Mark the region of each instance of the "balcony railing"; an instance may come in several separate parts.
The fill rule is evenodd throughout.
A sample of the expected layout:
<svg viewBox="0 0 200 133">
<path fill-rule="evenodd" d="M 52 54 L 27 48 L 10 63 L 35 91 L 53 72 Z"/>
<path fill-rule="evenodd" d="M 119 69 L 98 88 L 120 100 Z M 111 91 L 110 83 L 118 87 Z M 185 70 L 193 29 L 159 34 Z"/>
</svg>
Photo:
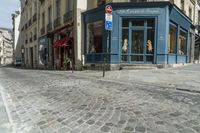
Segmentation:
<svg viewBox="0 0 200 133">
<path fill-rule="evenodd" d="M 45 34 L 45 27 L 42 27 L 41 30 L 41 35 Z"/>
<path fill-rule="evenodd" d="M 37 19 L 37 15 L 36 12 L 33 16 L 33 21 L 34 23 Z"/>
<path fill-rule="evenodd" d="M 47 23 L 47 31 L 51 31 L 52 29 L 52 24 L 51 21 L 48 25 Z"/>
<path fill-rule="evenodd" d="M 29 23 L 29 25 L 30 27 L 32 23 L 31 18 L 28 23 Z"/>
<path fill-rule="evenodd" d="M 69 11 L 65 13 L 63 17 L 63 22 L 65 23 L 73 19 L 73 11 Z"/>
<path fill-rule="evenodd" d="M 33 38 L 35 39 L 33 40 L 37 40 L 37 35 L 35 34 Z"/>
<path fill-rule="evenodd" d="M 54 22 L 54 28 L 59 27 L 61 24 L 61 18 L 59 17 L 55 19 Z"/>
</svg>

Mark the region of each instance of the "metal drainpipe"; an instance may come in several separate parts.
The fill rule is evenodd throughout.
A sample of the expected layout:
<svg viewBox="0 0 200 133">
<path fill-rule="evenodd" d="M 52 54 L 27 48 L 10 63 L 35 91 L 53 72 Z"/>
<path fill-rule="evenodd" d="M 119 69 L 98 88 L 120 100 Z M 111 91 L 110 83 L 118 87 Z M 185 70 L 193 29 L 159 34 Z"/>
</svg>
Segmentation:
<svg viewBox="0 0 200 133">
<path fill-rule="evenodd" d="M 52 22 L 52 28 L 54 31 L 54 7 L 55 9 L 54 4 L 54 0 L 50 1 L 52 2 L 52 18 L 51 16 Z M 54 60 L 55 60 L 54 52 L 54 48 L 52 48 L 51 53 L 52 57 L 51 55 L 52 60 L 51 58 L 52 62 L 52 68 L 55 69 L 55 64 Z M 54 41 L 54 34 L 50 37 L 52 37 L 51 40 L 53 45 Z"/>
<path fill-rule="evenodd" d="M 40 20 L 39 14 L 40 16 L 40 7 L 39 9 L 40 5 L 39 7 L 40 2 L 38 0 L 37 3 L 37 12 L 36 10 L 37 18 L 37 47 L 36 45 L 37 53 L 37 63 L 36 68 L 39 68 L 39 40 L 38 42 L 39 38 L 39 30 L 40 32 L 39 28 Z"/>
<path fill-rule="evenodd" d="M 199 48 L 198 51 L 198 63 L 200 63 L 200 43 L 198 47 Z"/>
</svg>

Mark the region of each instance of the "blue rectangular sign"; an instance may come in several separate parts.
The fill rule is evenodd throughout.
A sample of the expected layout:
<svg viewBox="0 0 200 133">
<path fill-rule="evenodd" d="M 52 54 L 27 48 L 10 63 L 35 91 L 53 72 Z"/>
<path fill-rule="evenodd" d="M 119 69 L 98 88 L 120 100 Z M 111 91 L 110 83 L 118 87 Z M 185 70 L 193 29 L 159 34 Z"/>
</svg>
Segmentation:
<svg viewBox="0 0 200 133">
<path fill-rule="evenodd" d="M 112 30 L 113 22 L 111 21 L 105 21 L 105 28 L 106 30 L 110 30 L 111 31 Z"/>
</svg>

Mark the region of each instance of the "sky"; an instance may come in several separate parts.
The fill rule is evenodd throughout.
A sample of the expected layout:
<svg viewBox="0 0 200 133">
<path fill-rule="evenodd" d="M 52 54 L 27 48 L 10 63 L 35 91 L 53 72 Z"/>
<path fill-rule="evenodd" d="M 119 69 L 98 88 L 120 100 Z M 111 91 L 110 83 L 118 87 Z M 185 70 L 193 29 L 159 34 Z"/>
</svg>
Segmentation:
<svg viewBox="0 0 200 133">
<path fill-rule="evenodd" d="M 0 0 L 0 27 L 11 28 L 12 28 L 12 19 L 11 14 L 15 12 L 13 11 L 19 10 L 20 6 L 20 0 Z"/>
</svg>

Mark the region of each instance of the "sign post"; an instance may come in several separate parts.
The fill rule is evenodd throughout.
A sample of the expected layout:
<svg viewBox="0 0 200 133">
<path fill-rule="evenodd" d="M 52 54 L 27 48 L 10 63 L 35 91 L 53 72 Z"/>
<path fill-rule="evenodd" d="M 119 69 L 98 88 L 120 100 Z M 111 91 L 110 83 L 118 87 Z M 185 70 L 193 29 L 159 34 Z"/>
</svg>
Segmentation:
<svg viewBox="0 0 200 133">
<path fill-rule="evenodd" d="M 105 8 L 105 30 L 107 30 L 107 42 L 106 51 L 104 55 L 104 60 L 103 73 L 103 77 L 105 77 L 106 65 L 106 63 L 109 63 L 107 62 L 108 60 L 109 46 L 110 38 L 109 34 L 110 36 L 110 31 L 112 31 L 113 25 L 113 18 L 112 14 L 113 10 L 111 5 L 107 5 Z"/>
</svg>

